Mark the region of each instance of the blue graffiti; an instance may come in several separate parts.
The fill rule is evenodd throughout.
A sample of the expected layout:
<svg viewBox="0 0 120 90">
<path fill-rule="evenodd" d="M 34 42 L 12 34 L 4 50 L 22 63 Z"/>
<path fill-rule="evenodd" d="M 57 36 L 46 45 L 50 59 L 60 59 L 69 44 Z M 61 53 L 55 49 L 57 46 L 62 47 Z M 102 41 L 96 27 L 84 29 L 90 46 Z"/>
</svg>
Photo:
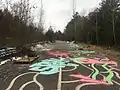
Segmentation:
<svg viewBox="0 0 120 90">
<path fill-rule="evenodd" d="M 79 65 L 72 63 L 70 63 L 64 59 L 63 58 L 59 59 L 53 58 L 48 59 L 42 60 L 42 61 L 31 65 L 29 70 L 34 71 L 40 72 L 40 74 L 49 75 L 57 73 L 60 71 L 60 68 L 64 68 L 68 66 L 68 67 L 75 66 L 79 66 Z"/>
</svg>

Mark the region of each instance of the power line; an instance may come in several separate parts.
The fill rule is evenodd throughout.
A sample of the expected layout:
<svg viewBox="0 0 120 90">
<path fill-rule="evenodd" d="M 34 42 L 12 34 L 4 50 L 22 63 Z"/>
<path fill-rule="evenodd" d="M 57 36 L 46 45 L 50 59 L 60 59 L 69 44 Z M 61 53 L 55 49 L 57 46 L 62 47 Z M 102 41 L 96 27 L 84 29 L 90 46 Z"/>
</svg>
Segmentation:
<svg viewBox="0 0 120 90">
<path fill-rule="evenodd" d="M 33 6 L 39 3 L 41 0 L 39 0 L 35 3 L 30 5 Z"/>
</svg>

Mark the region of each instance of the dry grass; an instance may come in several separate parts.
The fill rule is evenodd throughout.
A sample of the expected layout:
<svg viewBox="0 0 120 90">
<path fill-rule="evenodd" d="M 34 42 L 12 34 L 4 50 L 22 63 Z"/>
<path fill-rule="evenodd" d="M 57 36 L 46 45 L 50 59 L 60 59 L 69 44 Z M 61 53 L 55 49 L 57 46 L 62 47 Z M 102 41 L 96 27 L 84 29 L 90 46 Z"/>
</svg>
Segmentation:
<svg viewBox="0 0 120 90">
<path fill-rule="evenodd" d="M 119 63 L 120 65 L 120 51 L 119 51 L 114 48 L 110 48 L 101 46 L 92 45 L 88 44 L 90 45 L 87 44 L 83 44 L 83 43 L 78 45 L 83 46 L 83 48 L 87 48 L 98 52 L 102 52 L 102 53 L 106 55 L 104 56 L 106 56 L 112 60 L 113 60 Z"/>
</svg>

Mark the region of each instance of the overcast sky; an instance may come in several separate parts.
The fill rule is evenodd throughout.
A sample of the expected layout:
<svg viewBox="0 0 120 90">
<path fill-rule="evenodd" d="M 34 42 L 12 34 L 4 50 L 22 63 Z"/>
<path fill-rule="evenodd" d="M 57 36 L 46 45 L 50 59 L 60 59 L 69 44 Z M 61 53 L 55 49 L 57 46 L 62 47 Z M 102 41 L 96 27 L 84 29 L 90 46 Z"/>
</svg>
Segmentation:
<svg viewBox="0 0 120 90">
<path fill-rule="evenodd" d="M 59 30 L 63 31 L 65 27 L 72 17 L 73 14 L 71 13 L 73 12 L 72 8 L 73 10 L 72 5 L 73 7 L 72 2 L 74 0 L 43 0 L 44 18 L 44 23 L 45 23 L 44 25 L 46 29 L 51 25 L 51 26 L 57 30 Z M 76 11 L 80 13 L 82 12 L 87 13 L 91 10 L 92 10 L 99 5 L 99 4 L 101 0 L 76 0 Z M 38 18 L 39 13 L 40 9 L 40 0 L 30 0 L 31 5 L 35 4 L 38 8 L 39 9 L 37 9 L 33 12 L 31 13 L 34 14 L 35 18 L 35 20 L 37 23 L 39 19 Z M 14 0 L 12 1 L 16 1 L 18 0 Z"/>
<path fill-rule="evenodd" d="M 72 5 L 73 7 L 72 2 L 74 0 L 43 0 L 44 8 L 44 12 L 45 26 L 49 27 L 49 25 L 53 26 L 56 30 L 61 30 L 63 31 L 66 25 L 70 20 L 72 16 L 72 8 L 73 10 Z M 86 13 L 93 9 L 94 8 L 98 6 L 101 0 L 76 0 L 76 11 L 80 13 L 82 12 Z"/>
</svg>

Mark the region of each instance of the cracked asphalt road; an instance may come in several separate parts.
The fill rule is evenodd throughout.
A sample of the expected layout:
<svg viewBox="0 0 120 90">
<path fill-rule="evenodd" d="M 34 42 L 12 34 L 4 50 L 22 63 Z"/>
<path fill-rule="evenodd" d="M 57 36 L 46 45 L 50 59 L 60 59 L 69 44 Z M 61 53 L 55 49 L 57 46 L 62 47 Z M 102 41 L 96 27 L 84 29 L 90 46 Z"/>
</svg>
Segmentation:
<svg viewBox="0 0 120 90">
<path fill-rule="evenodd" d="M 57 72 L 53 74 L 45 75 L 46 74 L 41 74 L 41 72 L 44 73 L 44 71 L 30 71 L 29 69 L 31 64 L 15 64 L 11 62 L 9 62 L 4 65 L 0 66 L 0 90 L 102 90 L 120 90 L 120 69 L 116 67 L 120 66 L 119 65 L 117 66 L 113 65 L 109 65 L 105 66 L 104 62 L 107 62 L 112 61 L 109 57 L 109 61 L 101 60 L 99 63 L 98 61 L 96 62 L 97 59 L 94 58 L 103 58 L 105 57 L 102 53 L 98 52 L 96 52 L 93 54 L 78 54 L 78 56 L 76 52 L 71 56 L 68 57 L 72 60 L 65 61 L 65 65 L 69 63 L 76 64 L 80 66 L 71 66 L 67 67 L 67 66 L 63 68 L 53 67 L 58 68 L 59 72 Z M 53 43 L 49 45 L 54 51 L 59 51 L 61 52 L 68 51 L 72 52 L 77 50 L 71 49 L 70 44 L 65 43 L 67 42 L 59 41 L 55 42 L 57 43 Z M 50 58 L 55 58 L 59 59 L 58 57 L 52 56 L 47 53 L 47 50 L 46 52 L 40 54 L 41 57 L 35 62 L 33 62 L 33 64 L 37 62 L 38 63 L 42 61 Z M 82 59 L 80 63 L 74 62 L 74 59 L 79 58 L 81 59 L 81 57 L 87 58 L 84 62 Z M 45 70 L 45 72 L 47 72 L 51 70 L 51 68 Z M 89 64 L 85 63 L 89 61 L 91 62 Z M 44 69 L 46 68 L 42 67 L 38 69 L 40 69 L 44 68 Z M 88 58 L 93 58 L 90 60 Z M 79 75 L 75 77 L 74 75 Z M 103 64 L 100 63 L 102 62 Z M 111 82 L 112 84 L 109 83 Z M 54 59 L 53 60 L 54 63 Z"/>
</svg>

